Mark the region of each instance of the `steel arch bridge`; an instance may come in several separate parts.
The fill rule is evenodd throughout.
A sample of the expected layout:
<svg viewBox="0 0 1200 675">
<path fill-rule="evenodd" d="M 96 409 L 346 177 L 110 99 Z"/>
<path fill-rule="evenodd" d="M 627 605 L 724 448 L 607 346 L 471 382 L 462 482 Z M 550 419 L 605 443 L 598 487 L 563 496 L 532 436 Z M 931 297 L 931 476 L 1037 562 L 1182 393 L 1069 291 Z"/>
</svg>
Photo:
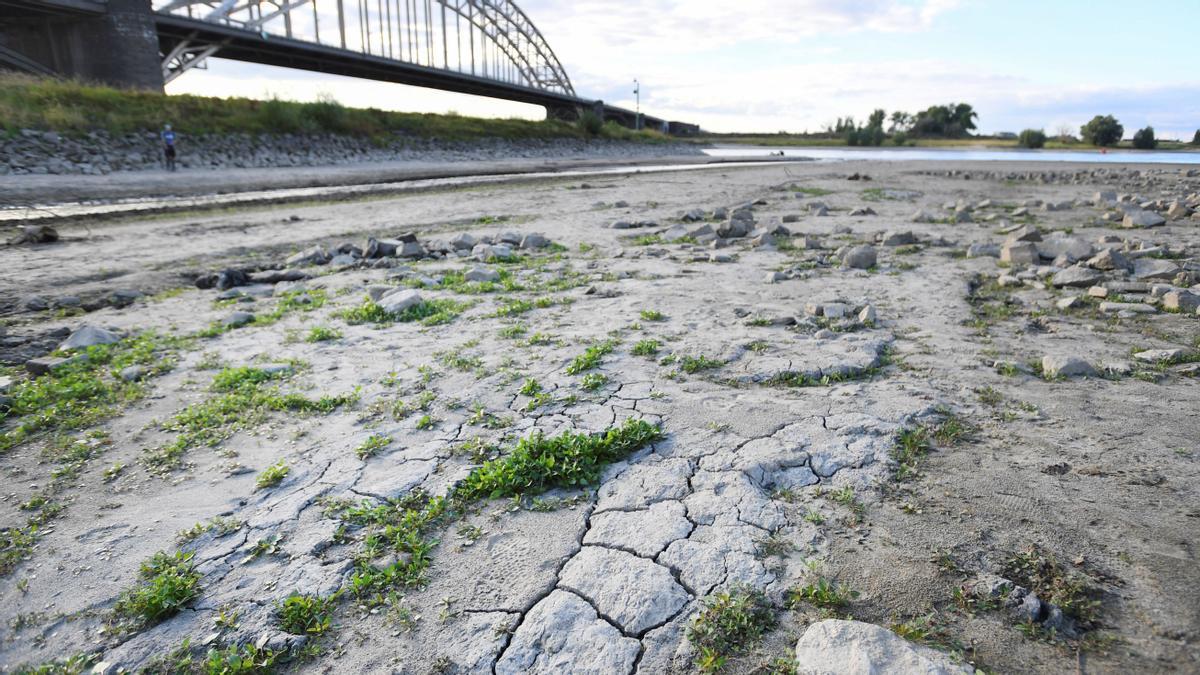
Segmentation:
<svg viewBox="0 0 1200 675">
<path fill-rule="evenodd" d="M 546 107 L 548 116 L 571 119 L 587 108 L 627 126 L 639 126 L 635 112 L 579 96 L 558 57 L 528 15 L 512 0 L 0 0 L 0 67 L 94 79 L 126 86 L 158 89 L 196 68 L 205 68 L 207 58 L 212 57 L 419 86 L 523 102 Z M 642 115 L 640 125 L 672 131 L 694 127 Z"/>
<path fill-rule="evenodd" d="M 295 40 L 417 66 L 463 74 L 575 98 L 575 91 L 562 64 L 529 17 L 512 0 L 169 0 L 154 2 L 153 9 L 159 14 L 251 33 L 268 42 L 274 37 Z M 194 34 L 180 35 L 163 53 L 163 78 L 168 83 L 233 42 L 196 27 Z"/>
</svg>

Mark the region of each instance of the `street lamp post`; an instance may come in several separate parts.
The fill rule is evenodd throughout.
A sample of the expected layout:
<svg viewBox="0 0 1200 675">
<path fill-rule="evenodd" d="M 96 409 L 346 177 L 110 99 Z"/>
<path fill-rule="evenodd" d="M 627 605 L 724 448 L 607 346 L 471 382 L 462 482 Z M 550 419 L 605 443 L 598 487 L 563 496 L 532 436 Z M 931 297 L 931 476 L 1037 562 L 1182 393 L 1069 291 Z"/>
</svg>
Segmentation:
<svg viewBox="0 0 1200 675">
<path fill-rule="evenodd" d="M 635 110 L 635 129 L 640 131 L 642 124 L 641 125 L 640 108 L 640 82 L 636 79 L 634 80 L 635 86 L 634 90 L 636 103 Z"/>
</svg>

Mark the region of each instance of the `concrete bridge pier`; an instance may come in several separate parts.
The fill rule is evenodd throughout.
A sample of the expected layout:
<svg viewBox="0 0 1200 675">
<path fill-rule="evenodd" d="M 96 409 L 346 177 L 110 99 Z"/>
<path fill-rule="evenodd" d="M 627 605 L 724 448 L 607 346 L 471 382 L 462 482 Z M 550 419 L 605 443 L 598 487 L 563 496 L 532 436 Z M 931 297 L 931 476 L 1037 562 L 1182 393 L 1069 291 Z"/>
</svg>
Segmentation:
<svg viewBox="0 0 1200 675">
<path fill-rule="evenodd" d="M 163 91 L 163 83 L 157 29 L 149 0 L 108 0 L 105 4 L 87 0 L 37 0 L 19 4 L 21 8 L 0 7 L 0 66 L 38 74 L 70 77 L 128 88 Z"/>
</svg>

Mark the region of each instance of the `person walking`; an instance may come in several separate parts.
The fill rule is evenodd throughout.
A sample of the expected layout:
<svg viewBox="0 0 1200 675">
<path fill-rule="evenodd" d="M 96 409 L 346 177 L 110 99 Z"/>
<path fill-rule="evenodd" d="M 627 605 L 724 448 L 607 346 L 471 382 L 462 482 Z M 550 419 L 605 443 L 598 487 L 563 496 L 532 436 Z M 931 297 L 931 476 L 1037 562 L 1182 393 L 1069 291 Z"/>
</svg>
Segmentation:
<svg viewBox="0 0 1200 675">
<path fill-rule="evenodd" d="M 164 146 L 164 152 L 165 164 L 168 171 L 176 171 L 176 149 L 175 144 L 176 136 L 170 124 L 165 124 L 160 135 Z"/>
</svg>

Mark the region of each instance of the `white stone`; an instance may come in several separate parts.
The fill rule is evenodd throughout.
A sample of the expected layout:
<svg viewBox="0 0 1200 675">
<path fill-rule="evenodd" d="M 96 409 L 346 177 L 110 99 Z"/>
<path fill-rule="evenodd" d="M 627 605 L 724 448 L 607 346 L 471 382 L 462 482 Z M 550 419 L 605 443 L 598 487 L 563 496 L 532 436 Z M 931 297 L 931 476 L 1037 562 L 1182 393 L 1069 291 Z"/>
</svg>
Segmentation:
<svg viewBox="0 0 1200 675">
<path fill-rule="evenodd" d="M 864 622 L 828 619 L 811 625 L 798 642 L 795 651 L 797 672 L 806 674 L 839 675 L 941 675 L 972 674 L 974 669 L 954 663 L 948 656 L 929 648 L 916 645 L 882 627 Z"/>
</svg>

